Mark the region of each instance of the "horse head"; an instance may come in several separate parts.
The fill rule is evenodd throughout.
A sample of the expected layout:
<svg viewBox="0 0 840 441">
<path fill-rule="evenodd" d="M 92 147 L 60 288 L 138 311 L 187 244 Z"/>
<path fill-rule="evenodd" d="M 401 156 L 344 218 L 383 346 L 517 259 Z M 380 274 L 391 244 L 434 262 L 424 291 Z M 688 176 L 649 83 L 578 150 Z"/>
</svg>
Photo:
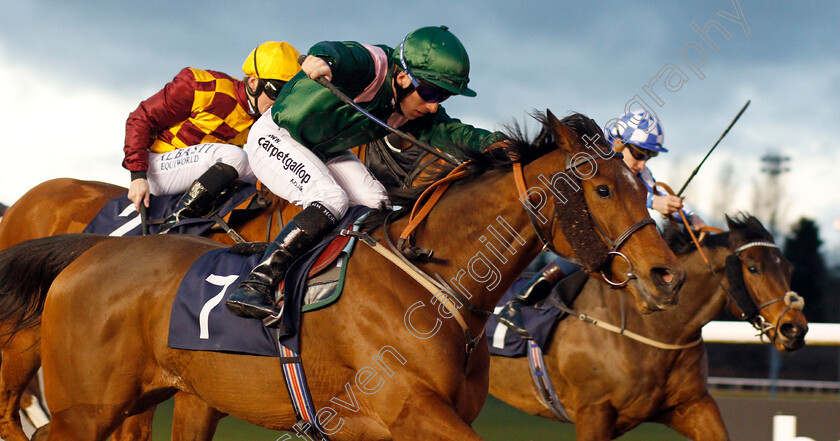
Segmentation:
<svg viewBox="0 0 840 441">
<path fill-rule="evenodd" d="M 804 337 L 808 330 L 807 320 L 802 312 L 805 300 L 790 289 L 793 267 L 774 242 L 772 236 L 755 217 L 745 215 L 740 218 L 726 218 L 730 231 L 729 246 L 733 254 L 728 257 L 726 263 L 726 273 L 730 283 L 730 297 L 734 300 L 730 304 L 730 308 L 735 315 L 749 321 L 760 333 L 762 338 L 766 335 L 780 352 L 791 352 L 805 345 Z"/>
<path fill-rule="evenodd" d="M 540 158 L 542 163 L 550 161 L 548 166 L 532 167 L 528 174 L 546 186 L 548 190 L 532 187 L 521 193 L 520 200 L 525 204 L 537 232 L 547 248 L 580 264 L 588 271 L 604 278 L 607 283 L 617 288 L 626 287 L 634 297 L 639 310 L 644 313 L 662 310 L 677 303 L 676 296 L 685 279 L 685 271 L 658 232 L 646 208 L 646 188 L 603 139 L 601 130 L 594 121 L 580 114 L 575 114 L 560 120 L 547 110 L 545 117 L 539 117 L 548 129 L 556 149 Z"/>
</svg>

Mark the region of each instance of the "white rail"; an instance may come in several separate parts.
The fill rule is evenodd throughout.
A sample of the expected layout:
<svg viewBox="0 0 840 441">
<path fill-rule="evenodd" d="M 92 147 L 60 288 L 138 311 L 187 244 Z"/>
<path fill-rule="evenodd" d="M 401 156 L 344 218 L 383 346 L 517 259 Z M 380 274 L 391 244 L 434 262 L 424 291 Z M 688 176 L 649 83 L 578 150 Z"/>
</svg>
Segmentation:
<svg viewBox="0 0 840 441">
<path fill-rule="evenodd" d="M 750 324 L 740 321 L 735 322 L 713 321 L 702 328 L 702 336 L 704 341 L 710 343 L 716 343 L 761 344 L 760 339 L 756 336 L 757 332 Z M 805 338 L 806 345 L 819 346 L 840 346 L 840 323 L 808 323 L 808 331 Z"/>
</svg>

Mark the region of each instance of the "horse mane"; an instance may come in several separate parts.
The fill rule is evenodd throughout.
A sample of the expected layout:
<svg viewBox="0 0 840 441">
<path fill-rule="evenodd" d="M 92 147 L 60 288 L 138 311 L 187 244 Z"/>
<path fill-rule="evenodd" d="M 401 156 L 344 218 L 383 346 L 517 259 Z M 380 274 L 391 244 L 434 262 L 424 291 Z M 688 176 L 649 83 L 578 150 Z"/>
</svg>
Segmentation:
<svg viewBox="0 0 840 441">
<path fill-rule="evenodd" d="M 773 236 L 756 217 L 744 212 L 738 212 L 734 217 L 726 216 L 727 221 L 729 225 L 733 243 L 740 244 L 756 241 L 774 242 Z"/>
<path fill-rule="evenodd" d="M 730 241 L 739 244 L 755 241 L 773 241 L 772 235 L 767 231 L 759 220 L 753 216 L 746 213 L 741 212 L 733 217 L 727 216 L 730 231 L 718 234 L 709 234 L 704 241 L 702 245 L 712 248 L 726 248 L 730 247 Z M 689 234 L 682 225 L 670 223 L 662 234 L 670 249 L 677 255 L 685 255 L 697 250 Z"/>
<path fill-rule="evenodd" d="M 504 126 L 503 135 L 510 145 L 509 149 L 517 154 L 521 163 L 525 165 L 556 149 L 557 145 L 549 128 L 548 117 L 544 112 L 532 111 L 529 115 L 540 123 L 541 129 L 535 137 L 530 137 L 526 128 L 516 122 Z M 400 218 L 409 213 L 419 197 L 431 184 L 447 176 L 456 166 L 450 163 L 442 163 L 438 161 L 428 167 L 429 174 L 423 179 L 430 184 L 408 188 L 389 188 L 388 193 L 392 205 L 402 207 L 398 210 L 374 210 L 365 219 L 362 228 L 369 232 L 382 225 L 386 217 L 392 220 Z M 478 152 L 469 146 L 451 142 L 446 150 L 453 152 L 454 156 L 470 160 L 463 168 L 467 175 L 454 184 L 467 182 L 491 170 L 511 168 L 513 163 L 507 153 L 500 148 Z M 608 151 L 609 147 L 602 135 L 601 129 L 595 121 L 581 113 L 571 112 L 559 122 L 575 131 L 580 137 L 587 136 L 595 141 L 604 151 Z"/>
</svg>

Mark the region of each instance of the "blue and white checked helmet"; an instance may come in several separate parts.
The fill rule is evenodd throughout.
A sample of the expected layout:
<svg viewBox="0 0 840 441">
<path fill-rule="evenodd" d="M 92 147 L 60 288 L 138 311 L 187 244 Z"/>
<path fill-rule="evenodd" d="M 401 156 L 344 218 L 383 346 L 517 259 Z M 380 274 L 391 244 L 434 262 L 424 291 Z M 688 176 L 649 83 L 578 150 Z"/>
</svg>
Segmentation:
<svg viewBox="0 0 840 441">
<path fill-rule="evenodd" d="M 658 119 L 654 117 L 642 110 L 633 110 L 622 116 L 613 126 L 606 129 L 606 138 L 610 143 L 615 139 L 627 144 L 631 144 L 643 149 L 660 152 L 667 152 L 668 150 L 663 147 L 664 136 L 661 124 Z"/>
</svg>

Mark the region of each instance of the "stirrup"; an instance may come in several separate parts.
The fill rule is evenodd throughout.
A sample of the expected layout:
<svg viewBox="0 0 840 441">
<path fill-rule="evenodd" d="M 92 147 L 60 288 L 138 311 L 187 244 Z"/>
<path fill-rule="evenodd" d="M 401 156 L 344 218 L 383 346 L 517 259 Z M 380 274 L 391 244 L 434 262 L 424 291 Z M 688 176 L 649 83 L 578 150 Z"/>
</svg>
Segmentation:
<svg viewBox="0 0 840 441">
<path fill-rule="evenodd" d="M 284 308 L 284 304 L 281 305 L 277 314 L 275 315 L 270 315 L 262 319 L 263 325 L 269 328 L 276 328 L 283 332 L 287 332 L 290 330 L 288 328 L 281 324 L 281 321 Z M 282 302 L 284 303 L 282 298 L 276 302 Z"/>
<path fill-rule="evenodd" d="M 515 314 L 519 315 L 521 323 L 522 311 L 516 311 L 514 307 L 510 304 L 516 300 L 510 300 L 503 308 L 495 317 L 498 322 L 524 337 L 525 338 L 532 339 L 531 334 L 525 329 L 516 324 L 511 320 L 509 318 L 502 315 L 506 309 L 513 309 Z"/>
</svg>

